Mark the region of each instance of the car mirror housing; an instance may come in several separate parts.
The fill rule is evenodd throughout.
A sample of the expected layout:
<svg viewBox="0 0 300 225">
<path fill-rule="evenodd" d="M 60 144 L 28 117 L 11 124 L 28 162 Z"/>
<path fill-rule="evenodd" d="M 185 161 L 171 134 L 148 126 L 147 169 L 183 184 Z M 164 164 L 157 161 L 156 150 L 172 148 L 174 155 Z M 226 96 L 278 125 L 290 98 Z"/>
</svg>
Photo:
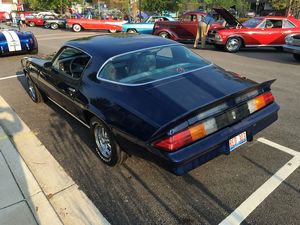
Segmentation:
<svg viewBox="0 0 300 225">
<path fill-rule="evenodd" d="M 52 62 L 50 61 L 46 62 L 45 62 L 43 66 L 45 67 L 43 68 L 48 68 L 52 67 Z"/>
</svg>

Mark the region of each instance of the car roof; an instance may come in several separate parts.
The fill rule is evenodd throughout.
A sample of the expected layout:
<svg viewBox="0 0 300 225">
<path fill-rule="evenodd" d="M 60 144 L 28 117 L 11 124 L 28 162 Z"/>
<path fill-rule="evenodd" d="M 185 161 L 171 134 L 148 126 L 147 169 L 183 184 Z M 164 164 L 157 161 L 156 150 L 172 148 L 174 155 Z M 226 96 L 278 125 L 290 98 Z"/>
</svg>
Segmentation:
<svg viewBox="0 0 300 225">
<path fill-rule="evenodd" d="M 82 50 L 92 56 L 92 57 L 101 58 L 105 61 L 111 57 L 129 52 L 140 50 L 142 49 L 165 45 L 178 44 L 177 42 L 157 36 L 140 34 L 134 34 L 122 33 L 119 34 L 100 35 L 82 38 L 69 41 L 65 43 L 65 46 L 69 46 L 81 49 Z"/>
</svg>

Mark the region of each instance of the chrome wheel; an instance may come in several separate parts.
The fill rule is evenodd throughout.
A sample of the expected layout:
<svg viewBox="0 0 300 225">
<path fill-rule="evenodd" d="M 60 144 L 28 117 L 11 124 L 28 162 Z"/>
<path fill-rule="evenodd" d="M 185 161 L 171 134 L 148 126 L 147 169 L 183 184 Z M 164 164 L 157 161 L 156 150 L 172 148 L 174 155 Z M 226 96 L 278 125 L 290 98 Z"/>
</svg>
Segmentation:
<svg viewBox="0 0 300 225">
<path fill-rule="evenodd" d="M 56 29 L 58 28 L 58 24 L 54 23 L 51 24 L 51 29 L 55 30 Z"/>
<path fill-rule="evenodd" d="M 130 33 L 136 33 L 138 32 L 134 29 L 128 29 L 127 32 Z"/>
<path fill-rule="evenodd" d="M 225 46 L 227 51 L 230 52 L 236 52 L 240 49 L 242 42 L 241 44 L 241 39 L 239 38 L 229 38 L 231 39 L 227 39 L 229 40 L 227 41 Z"/>
<path fill-rule="evenodd" d="M 99 124 L 97 124 L 94 129 L 94 133 L 95 141 L 97 146 L 97 150 L 98 150 L 100 154 L 99 154 L 101 158 L 105 161 L 109 161 L 111 157 L 112 153 L 112 148 L 110 139 L 108 134 L 105 128 Z"/>
<path fill-rule="evenodd" d="M 28 86 L 29 94 L 33 101 L 36 101 L 36 95 L 37 97 L 35 87 L 32 81 L 28 78 L 27 77 L 28 81 Z"/>
<path fill-rule="evenodd" d="M 118 31 L 116 30 L 112 29 L 108 31 L 111 33 L 116 33 Z"/>
<path fill-rule="evenodd" d="M 73 31 L 77 32 L 81 31 L 81 26 L 78 24 L 74 24 L 73 27 Z"/>
<path fill-rule="evenodd" d="M 165 38 L 169 39 L 170 37 L 170 35 L 166 32 L 163 32 L 159 33 L 159 36 Z"/>
</svg>

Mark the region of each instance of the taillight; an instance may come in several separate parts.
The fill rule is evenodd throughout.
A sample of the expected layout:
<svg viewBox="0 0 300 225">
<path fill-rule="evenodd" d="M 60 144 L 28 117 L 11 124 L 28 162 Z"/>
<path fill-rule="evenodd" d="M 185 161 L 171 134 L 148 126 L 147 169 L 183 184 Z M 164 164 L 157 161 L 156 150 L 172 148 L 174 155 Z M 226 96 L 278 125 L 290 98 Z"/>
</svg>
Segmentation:
<svg viewBox="0 0 300 225">
<path fill-rule="evenodd" d="M 267 92 L 263 94 L 258 96 L 251 100 L 247 101 L 249 112 L 252 113 L 260 109 L 273 102 L 274 102 L 274 97 L 271 92 Z"/>
<path fill-rule="evenodd" d="M 214 118 L 205 121 L 189 127 L 188 128 L 173 135 L 155 143 L 154 142 L 154 146 L 158 148 L 163 149 L 170 152 L 175 151 L 180 148 L 198 140 L 212 133 L 217 130 L 217 126 L 216 122 Z"/>
</svg>

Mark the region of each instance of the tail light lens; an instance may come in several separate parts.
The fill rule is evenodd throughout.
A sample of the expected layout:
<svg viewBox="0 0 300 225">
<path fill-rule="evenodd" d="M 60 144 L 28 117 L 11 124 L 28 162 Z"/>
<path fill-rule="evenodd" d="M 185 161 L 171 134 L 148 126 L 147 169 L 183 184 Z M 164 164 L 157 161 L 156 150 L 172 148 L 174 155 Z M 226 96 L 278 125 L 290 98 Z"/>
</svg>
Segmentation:
<svg viewBox="0 0 300 225">
<path fill-rule="evenodd" d="M 214 118 L 205 121 L 192 126 L 171 136 L 159 141 L 155 143 L 154 144 L 155 147 L 171 152 L 175 151 L 180 148 L 198 140 L 212 133 L 217 130 L 217 126 L 216 122 Z"/>
<path fill-rule="evenodd" d="M 218 130 L 224 128 L 224 126 L 228 126 L 232 124 L 222 124 L 215 122 L 221 120 L 217 117 L 204 120 L 199 123 L 190 126 L 185 129 L 178 132 L 161 140 L 153 143 L 154 147 L 170 152 L 173 152 L 185 146 L 205 137 L 206 136 L 213 133 Z M 271 92 L 267 92 L 253 98 L 253 99 L 247 101 L 242 105 L 248 105 L 249 112 L 243 116 L 238 119 L 242 119 L 260 109 L 268 105 L 274 101 L 274 97 Z M 215 110 L 213 109 L 220 108 L 220 106 L 216 106 L 218 107 L 213 108 L 207 111 Z M 252 92 L 247 94 L 250 96 L 255 93 Z M 224 114 L 226 114 L 225 108 L 223 106 Z M 202 115 L 208 115 L 205 111 Z M 198 117 L 201 118 L 201 116 Z"/>
<path fill-rule="evenodd" d="M 271 92 L 267 92 L 263 94 L 258 96 L 251 100 L 247 102 L 248 106 L 248 107 L 250 114 L 260 109 L 273 102 L 274 102 L 274 97 Z"/>
</svg>

